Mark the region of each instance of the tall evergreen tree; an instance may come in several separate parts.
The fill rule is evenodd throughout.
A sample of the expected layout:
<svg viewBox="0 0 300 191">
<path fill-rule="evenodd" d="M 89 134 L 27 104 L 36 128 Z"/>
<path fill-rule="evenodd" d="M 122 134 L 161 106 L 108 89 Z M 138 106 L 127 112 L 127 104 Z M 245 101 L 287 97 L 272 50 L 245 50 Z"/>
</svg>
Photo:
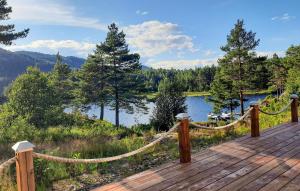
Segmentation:
<svg viewBox="0 0 300 191">
<path fill-rule="evenodd" d="M 255 37 L 256 34 L 251 31 L 247 32 L 244 27 L 244 23 L 243 20 L 238 20 L 235 26 L 227 37 L 227 44 L 220 49 L 226 53 L 223 58 L 219 60 L 220 66 L 224 68 L 225 74 L 228 78 L 234 80 L 234 87 L 239 90 L 241 111 L 242 116 L 244 113 L 244 90 L 249 87 L 249 82 L 250 84 L 249 78 L 251 77 L 251 73 L 249 70 L 249 64 L 254 64 L 251 60 L 255 57 L 255 53 L 253 51 L 259 44 L 259 40 L 256 40 Z"/>
<path fill-rule="evenodd" d="M 68 105 L 71 101 L 73 97 L 72 94 L 72 82 L 70 79 L 72 70 L 70 68 L 68 64 L 64 64 L 62 58 L 59 53 L 57 53 L 56 60 L 56 62 L 53 68 L 53 69 L 50 73 L 49 77 L 49 81 L 50 85 L 52 85 L 55 91 L 57 99 L 59 99 L 59 102 L 63 105 Z"/>
<path fill-rule="evenodd" d="M 119 126 L 119 115 L 120 109 L 124 109 L 128 112 L 133 112 L 134 107 L 146 110 L 144 99 L 146 97 L 141 95 L 144 88 L 144 82 L 140 74 L 141 69 L 141 65 L 139 61 L 140 57 L 138 54 L 130 54 L 129 51 L 128 46 L 125 39 L 125 35 L 123 31 L 120 32 L 117 26 L 113 22 L 108 28 L 109 30 L 106 37 L 105 42 L 100 46 L 105 55 L 105 62 L 107 62 L 109 73 L 109 83 L 111 88 L 113 100 L 110 103 L 111 107 L 115 109 L 115 122 L 116 126 Z"/>
<path fill-rule="evenodd" d="M 9 45 L 11 45 L 13 41 L 19 38 L 23 38 L 27 36 L 29 31 L 29 29 L 26 29 L 20 32 L 15 32 L 15 25 L 11 24 L 6 24 L 8 25 L 0 25 L 0 44 Z M 0 20 L 7 20 L 9 19 L 9 15 L 12 11 L 12 8 L 7 5 L 7 1 L 5 0 L 0 0 Z"/>
<path fill-rule="evenodd" d="M 279 97 L 283 92 L 287 77 L 288 73 L 288 70 L 285 64 L 285 62 L 283 58 L 279 58 L 277 54 L 274 54 L 272 58 L 269 61 L 270 66 L 269 67 L 272 72 L 272 74 L 270 78 L 270 84 L 274 87 L 275 87 L 277 93 L 277 97 Z"/>
<path fill-rule="evenodd" d="M 221 68 L 219 68 L 216 74 L 213 82 L 211 86 L 210 92 L 211 96 L 208 99 L 211 103 L 212 101 L 213 105 L 214 112 L 220 113 L 222 109 L 227 108 L 225 109 L 229 109 L 232 115 L 234 110 L 239 104 L 238 100 L 239 98 L 239 93 L 237 89 L 233 86 L 233 80 L 229 79 L 224 76 L 224 70 L 223 72 Z"/>
<path fill-rule="evenodd" d="M 108 69 L 108 65 L 105 61 L 104 57 L 105 55 L 101 49 L 101 45 L 97 45 L 95 52 L 89 56 L 86 62 L 82 67 L 80 73 L 80 78 L 81 80 L 80 84 L 81 92 L 80 90 L 81 100 L 82 104 L 94 104 L 100 106 L 100 119 L 103 120 L 104 118 L 104 107 L 109 101 L 110 90 L 108 78 L 110 73 Z"/>
</svg>

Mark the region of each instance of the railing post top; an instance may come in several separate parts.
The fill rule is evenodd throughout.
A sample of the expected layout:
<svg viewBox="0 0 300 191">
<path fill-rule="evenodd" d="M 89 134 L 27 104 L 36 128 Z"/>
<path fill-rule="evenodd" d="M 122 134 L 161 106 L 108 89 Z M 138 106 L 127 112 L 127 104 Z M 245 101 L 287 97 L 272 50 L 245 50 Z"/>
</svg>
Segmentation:
<svg viewBox="0 0 300 191">
<path fill-rule="evenodd" d="M 178 113 L 180 114 L 176 115 L 176 119 L 178 120 L 182 120 L 190 118 L 188 117 L 190 116 L 186 113 Z"/>
<path fill-rule="evenodd" d="M 256 101 L 251 101 L 250 103 L 250 107 L 258 106 L 260 104 Z"/>
<path fill-rule="evenodd" d="M 36 146 L 31 143 L 27 141 L 20 141 L 22 142 L 17 142 L 16 144 L 12 146 L 12 149 L 17 153 L 19 153 L 34 150 L 32 149 Z"/>
<path fill-rule="evenodd" d="M 293 94 L 289 97 L 292 99 L 298 99 L 299 98 L 297 94 Z"/>
</svg>

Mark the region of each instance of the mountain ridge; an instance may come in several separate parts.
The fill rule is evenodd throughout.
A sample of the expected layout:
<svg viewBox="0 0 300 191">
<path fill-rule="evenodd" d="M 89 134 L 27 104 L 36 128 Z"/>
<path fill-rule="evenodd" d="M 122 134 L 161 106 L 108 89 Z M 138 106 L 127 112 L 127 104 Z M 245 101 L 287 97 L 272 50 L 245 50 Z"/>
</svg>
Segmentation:
<svg viewBox="0 0 300 191">
<path fill-rule="evenodd" d="M 3 89 L 7 86 L 19 75 L 25 72 L 27 67 L 32 66 L 36 66 L 41 69 L 41 71 L 47 72 L 51 70 L 54 65 L 56 61 L 56 54 L 47 54 L 38 52 L 28 51 L 11 51 L 1 48 L 0 49 L 0 95 L 3 94 Z M 68 64 L 71 68 L 75 69 L 80 67 L 86 60 L 86 59 L 73 56 L 62 56 L 62 62 Z M 149 69 L 149 67 L 142 65 L 142 69 L 145 70 Z"/>
<path fill-rule="evenodd" d="M 36 66 L 42 70 L 42 71 L 46 72 L 50 71 L 53 67 L 56 61 L 56 55 L 52 54 L 46 54 L 37 52 L 25 51 L 15 51 L 15 52 L 0 48 L 0 94 L 2 94 L 5 87 L 9 85 L 17 76 L 25 72 L 27 67 L 32 66 Z M 85 61 L 85 59 L 73 56 L 62 56 L 62 61 L 67 64 L 72 68 L 79 68 Z"/>
</svg>

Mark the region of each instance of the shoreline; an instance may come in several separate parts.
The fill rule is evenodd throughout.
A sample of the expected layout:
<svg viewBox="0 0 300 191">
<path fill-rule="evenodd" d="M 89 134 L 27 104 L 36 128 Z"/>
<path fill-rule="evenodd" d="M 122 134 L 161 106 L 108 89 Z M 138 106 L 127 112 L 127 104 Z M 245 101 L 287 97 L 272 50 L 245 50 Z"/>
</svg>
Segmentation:
<svg viewBox="0 0 300 191">
<path fill-rule="evenodd" d="M 256 91 L 252 90 L 246 90 L 248 91 L 244 91 L 244 95 L 258 95 L 267 94 L 271 94 L 274 92 L 271 90 L 260 90 Z M 184 95 L 188 97 L 197 97 L 206 96 L 210 96 L 210 94 L 207 90 L 206 92 L 184 92 Z M 157 95 L 158 93 L 156 92 L 154 93 L 150 93 L 146 94 L 148 100 L 149 99 L 154 99 Z"/>
</svg>

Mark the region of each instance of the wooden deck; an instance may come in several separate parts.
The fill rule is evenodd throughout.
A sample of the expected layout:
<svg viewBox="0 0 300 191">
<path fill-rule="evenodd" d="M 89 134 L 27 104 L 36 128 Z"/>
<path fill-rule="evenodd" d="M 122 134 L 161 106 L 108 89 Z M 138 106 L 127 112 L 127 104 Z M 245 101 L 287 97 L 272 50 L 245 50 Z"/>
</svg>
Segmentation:
<svg viewBox="0 0 300 191">
<path fill-rule="evenodd" d="M 280 190 L 284 191 L 291 190 L 300 190 L 300 123 L 290 123 L 269 129 L 263 132 L 260 137 L 254 138 L 247 136 L 212 147 L 202 152 L 192 156 L 192 162 L 187 164 L 181 164 L 177 161 L 163 165 L 157 168 L 145 171 L 127 178 L 120 182 L 112 183 L 93 190 L 95 191 L 131 191 L 144 190 L 149 191 L 168 190 L 172 191 L 179 190 L 184 190 L 188 191 L 197 190 L 228 190 L 226 191 L 240 190 L 244 191 L 267 190 L 271 191 Z"/>
</svg>

